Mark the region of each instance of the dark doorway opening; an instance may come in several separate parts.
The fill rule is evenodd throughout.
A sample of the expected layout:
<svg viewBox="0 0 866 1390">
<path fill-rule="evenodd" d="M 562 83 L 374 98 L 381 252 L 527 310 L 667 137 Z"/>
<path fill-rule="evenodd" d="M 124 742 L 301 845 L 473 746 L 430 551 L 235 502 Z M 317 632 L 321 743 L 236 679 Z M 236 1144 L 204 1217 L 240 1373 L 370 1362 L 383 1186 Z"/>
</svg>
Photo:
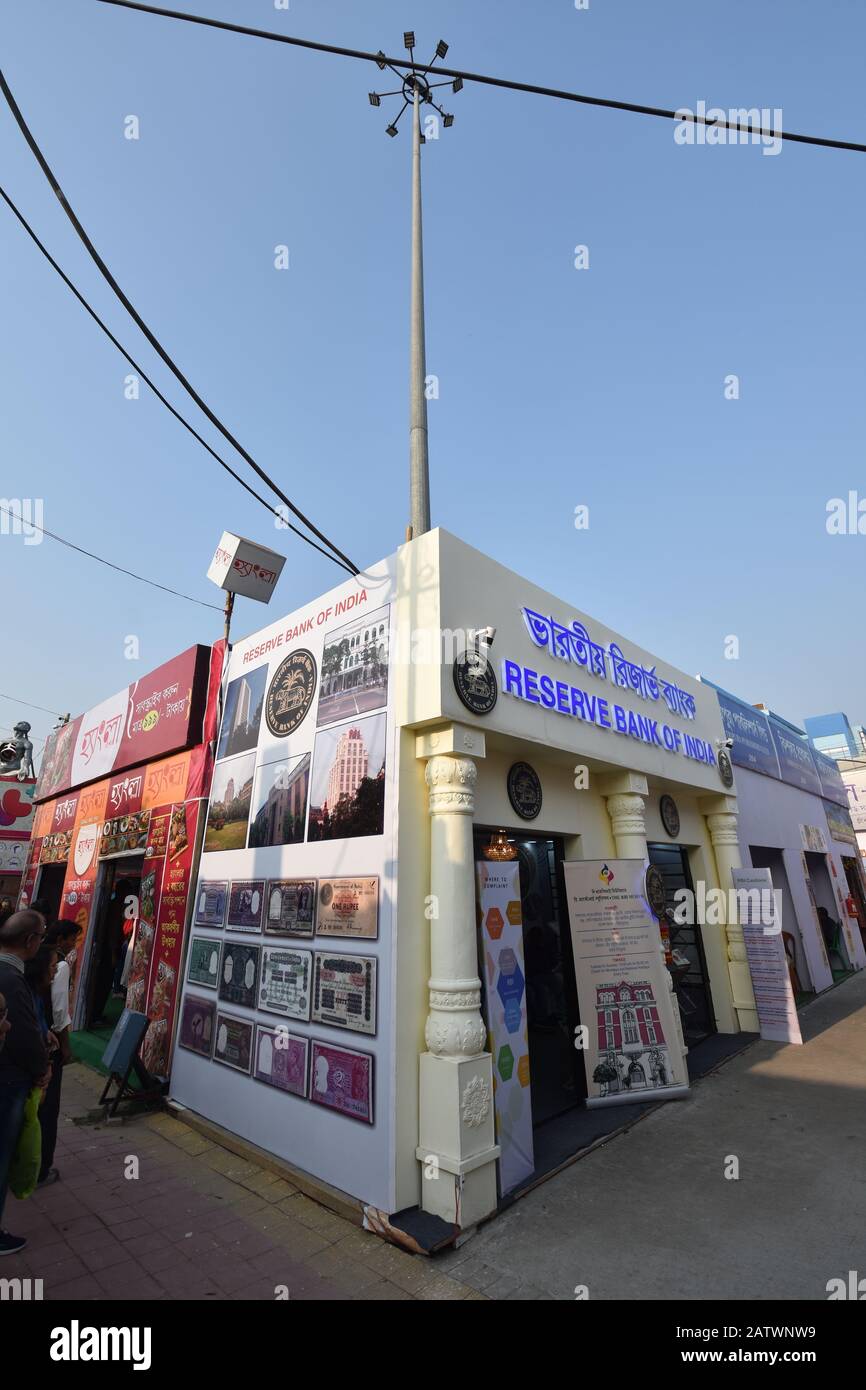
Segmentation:
<svg viewBox="0 0 866 1390">
<path fill-rule="evenodd" d="M 123 990 L 118 979 L 131 934 L 123 929 L 131 927 L 131 920 L 125 916 L 126 900 L 131 897 L 140 898 L 141 877 L 144 855 L 137 855 L 103 862 L 101 891 L 88 959 L 88 970 L 85 988 L 85 1010 L 82 1028 L 89 1031 L 104 1032 L 107 1028 L 109 1037 L 123 1006 Z"/>
<path fill-rule="evenodd" d="M 679 889 L 689 889 L 694 903 L 694 888 L 686 848 L 677 844 L 648 844 L 648 856 L 651 864 L 658 868 L 664 880 L 666 905 L 673 962 L 670 967 L 686 1045 L 691 1049 L 717 1032 L 700 927 L 696 922 L 681 924 L 676 921 L 674 914 L 678 904 L 675 895 Z"/>
<path fill-rule="evenodd" d="M 506 832 L 519 868 L 523 939 L 532 1116 L 534 1129 L 583 1103 L 587 1094 L 582 1056 L 575 1048 L 575 1031 L 579 1023 L 575 974 L 570 931 L 568 926 L 562 872 L 562 845 L 559 839 Z M 483 860 L 493 831 L 478 830 L 475 837 L 475 860 Z"/>
<path fill-rule="evenodd" d="M 61 863 L 42 866 L 40 872 L 36 891 L 32 897 L 46 902 L 49 909 L 49 920 L 52 924 L 57 921 L 61 914 L 61 910 L 63 886 L 68 865 Z M 70 909 L 69 915 L 73 916 Z"/>
</svg>

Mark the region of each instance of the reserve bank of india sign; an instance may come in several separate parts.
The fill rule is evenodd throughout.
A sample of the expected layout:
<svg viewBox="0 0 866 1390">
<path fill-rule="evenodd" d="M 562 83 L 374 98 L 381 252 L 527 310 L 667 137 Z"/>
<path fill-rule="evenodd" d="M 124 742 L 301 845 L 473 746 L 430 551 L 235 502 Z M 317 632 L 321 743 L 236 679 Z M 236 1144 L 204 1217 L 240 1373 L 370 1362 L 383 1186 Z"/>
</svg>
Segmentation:
<svg viewBox="0 0 866 1390">
<path fill-rule="evenodd" d="M 299 726 L 310 709 L 316 689 L 317 668 L 313 655 L 305 648 L 292 653 L 281 662 L 268 688 L 265 705 L 265 714 L 267 725 L 271 733 L 279 737 L 288 736 Z"/>
</svg>

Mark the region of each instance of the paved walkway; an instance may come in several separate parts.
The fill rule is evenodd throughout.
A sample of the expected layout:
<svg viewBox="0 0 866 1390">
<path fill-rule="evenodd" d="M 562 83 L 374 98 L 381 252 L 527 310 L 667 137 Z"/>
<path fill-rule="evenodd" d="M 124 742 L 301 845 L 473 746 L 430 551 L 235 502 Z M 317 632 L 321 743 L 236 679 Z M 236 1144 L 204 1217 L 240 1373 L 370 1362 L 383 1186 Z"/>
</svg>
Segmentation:
<svg viewBox="0 0 866 1390">
<path fill-rule="evenodd" d="M 590 1299 L 740 1300 L 827 1299 L 826 1282 L 854 1270 L 866 1278 L 866 970 L 815 1001 L 800 1015 L 804 1046 L 760 1042 L 696 1085 L 689 1100 L 661 1105 L 627 1133 L 616 1137 L 526 1196 L 457 1251 L 438 1258 L 437 1268 L 493 1297 L 574 1299 L 576 1286 L 586 1286 Z M 739 1160 L 739 1179 L 725 1178 L 731 1156 Z"/>
<path fill-rule="evenodd" d="M 211 1142 L 166 1112 L 124 1123 L 78 1125 L 73 1121 L 95 1107 L 105 1079 L 77 1064 L 64 1076 L 61 1125 L 56 1158 L 62 1180 L 21 1203 L 9 1196 L 4 1223 L 29 1241 L 21 1256 L 0 1260 L 0 1278 L 42 1278 L 44 1299 L 273 1300 L 278 1286 L 286 1286 L 291 1300 L 423 1300 L 485 1298 L 471 1287 L 445 1275 L 437 1262 L 403 1252 L 313 1202 L 285 1180 Z M 138 1177 L 126 1177 L 130 1156 L 138 1161 Z"/>
<path fill-rule="evenodd" d="M 45 1299 L 274 1299 L 277 1286 L 286 1285 L 291 1299 L 574 1299 L 576 1286 L 586 1286 L 590 1299 L 825 1299 L 828 1279 L 866 1272 L 866 982 L 865 971 L 817 1000 L 800 1016 L 806 1042 L 801 1048 L 760 1042 L 697 1085 L 688 1101 L 668 1103 L 529 1194 L 458 1250 L 431 1260 L 401 1252 L 322 1207 L 272 1172 L 242 1159 L 165 1112 L 121 1124 L 75 1124 L 96 1102 L 103 1079 L 80 1065 L 70 1068 L 64 1080 L 63 1117 L 56 1159 L 64 1180 L 21 1204 L 9 1198 L 6 1224 L 30 1239 L 23 1256 L 2 1260 L 0 1278 L 42 1278 Z M 130 1155 L 139 1161 L 138 1178 L 124 1176 Z M 732 1157 L 739 1161 L 739 1179 L 725 1178 Z"/>
</svg>

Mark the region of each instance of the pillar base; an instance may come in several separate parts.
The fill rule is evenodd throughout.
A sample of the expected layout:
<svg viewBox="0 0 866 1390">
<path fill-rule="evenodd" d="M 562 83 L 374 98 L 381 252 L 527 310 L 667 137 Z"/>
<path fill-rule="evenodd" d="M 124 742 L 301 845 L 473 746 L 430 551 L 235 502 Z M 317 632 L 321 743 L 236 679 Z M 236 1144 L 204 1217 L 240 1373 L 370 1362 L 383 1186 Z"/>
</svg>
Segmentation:
<svg viewBox="0 0 866 1390">
<path fill-rule="evenodd" d="M 469 1058 L 442 1057 L 427 1052 L 420 1056 L 420 1142 L 415 1153 L 422 1165 L 421 1208 L 465 1229 L 493 1214 L 497 1207 L 496 1161 L 500 1151 L 495 1142 L 492 1072 L 492 1056 L 486 1052 Z"/>
</svg>

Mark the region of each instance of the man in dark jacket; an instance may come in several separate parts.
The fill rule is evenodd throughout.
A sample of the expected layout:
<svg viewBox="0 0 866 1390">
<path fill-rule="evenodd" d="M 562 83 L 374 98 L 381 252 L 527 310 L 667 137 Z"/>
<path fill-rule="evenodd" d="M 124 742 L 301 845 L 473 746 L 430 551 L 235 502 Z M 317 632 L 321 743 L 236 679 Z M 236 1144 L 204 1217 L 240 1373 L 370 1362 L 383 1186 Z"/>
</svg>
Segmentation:
<svg viewBox="0 0 866 1390">
<path fill-rule="evenodd" d="M 18 1143 L 27 1095 L 35 1085 L 45 1085 L 50 1078 L 47 1049 L 36 1015 L 33 995 L 23 973 L 25 962 L 36 955 L 45 932 L 44 919 L 39 913 L 26 909 L 12 914 L 0 928 L 0 991 L 5 999 L 9 1027 L 0 1056 L 0 1255 L 18 1253 L 26 1244 L 26 1239 L 8 1234 L 2 1227 L 2 1218 L 7 1190 L 8 1171 Z"/>
</svg>

